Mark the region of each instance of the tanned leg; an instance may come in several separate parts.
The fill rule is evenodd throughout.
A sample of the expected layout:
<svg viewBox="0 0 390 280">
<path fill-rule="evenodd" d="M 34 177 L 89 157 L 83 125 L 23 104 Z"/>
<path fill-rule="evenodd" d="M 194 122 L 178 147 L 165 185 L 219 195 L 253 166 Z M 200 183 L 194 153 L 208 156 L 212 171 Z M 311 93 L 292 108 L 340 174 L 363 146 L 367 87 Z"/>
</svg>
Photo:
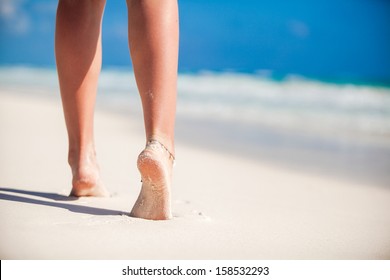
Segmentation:
<svg viewBox="0 0 390 280">
<path fill-rule="evenodd" d="M 171 182 L 174 153 L 174 134 L 176 103 L 176 92 L 178 57 L 178 9 L 176 0 L 127 0 L 129 29 L 129 46 L 137 84 L 142 102 L 146 136 L 146 147 L 138 158 L 138 166 L 142 179 L 142 185 L 140 194 L 130 214 L 135 217 L 156 220 L 171 219 Z"/>
<path fill-rule="evenodd" d="M 102 59 L 101 38 L 101 26 L 105 3 L 105 0 L 60 0 L 58 5 L 56 23 L 55 50 L 61 95 L 69 142 L 69 150 L 68 159 L 73 175 L 71 196 L 108 196 L 108 192 L 101 183 L 99 169 L 96 158 L 93 128 L 93 119 L 98 77 L 100 72 Z"/>
</svg>

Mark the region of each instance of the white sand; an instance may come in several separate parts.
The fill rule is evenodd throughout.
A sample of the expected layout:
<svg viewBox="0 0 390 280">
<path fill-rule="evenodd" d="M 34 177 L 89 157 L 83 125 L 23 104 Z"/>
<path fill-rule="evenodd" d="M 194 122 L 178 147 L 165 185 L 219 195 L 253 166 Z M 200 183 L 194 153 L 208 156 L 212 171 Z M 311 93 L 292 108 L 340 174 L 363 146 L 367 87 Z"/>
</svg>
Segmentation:
<svg viewBox="0 0 390 280">
<path fill-rule="evenodd" d="M 131 218 L 127 216 L 138 194 L 140 183 L 140 178 L 136 168 L 136 159 L 144 144 L 142 121 L 100 110 L 96 112 L 96 138 L 98 154 L 104 181 L 114 196 L 110 198 L 85 198 L 70 201 L 66 196 L 70 190 L 70 171 L 66 163 L 67 143 L 65 127 L 59 98 L 47 98 L 1 92 L 0 97 L 0 218 L 1 224 L 0 259 L 390 259 L 390 189 L 298 173 L 274 167 L 269 164 L 213 152 L 177 141 L 177 163 L 174 173 L 173 201 L 174 219 L 169 221 L 149 221 Z"/>
</svg>

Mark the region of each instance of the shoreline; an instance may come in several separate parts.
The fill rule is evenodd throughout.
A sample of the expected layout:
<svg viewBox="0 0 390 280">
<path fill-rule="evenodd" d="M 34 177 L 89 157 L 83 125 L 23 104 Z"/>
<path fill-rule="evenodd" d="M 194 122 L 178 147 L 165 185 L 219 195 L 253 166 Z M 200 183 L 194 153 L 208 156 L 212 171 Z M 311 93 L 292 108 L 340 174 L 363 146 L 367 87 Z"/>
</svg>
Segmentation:
<svg viewBox="0 0 390 280">
<path fill-rule="evenodd" d="M 206 69 L 204 70 L 195 70 L 179 69 L 178 75 L 195 75 L 209 73 L 217 75 L 222 74 L 233 74 L 238 75 L 258 77 L 274 82 L 281 82 L 286 81 L 292 78 L 295 79 L 297 78 L 304 81 L 316 82 L 329 85 L 346 86 L 350 85 L 376 88 L 390 90 L 390 80 L 384 78 L 378 79 L 366 79 L 355 77 L 336 77 L 332 78 L 326 77 L 317 77 L 313 75 L 291 74 L 283 74 L 269 75 L 267 71 L 268 70 L 260 69 L 253 71 L 243 71 L 239 69 L 213 70 Z M 56 71 L 56 65 L 43 65 L 35 66 L 37 65 L 19 64 L 16 65 L 12 64 L 0 64 L 0 71 L 19 70 L 28 70 L 32 69 L 37 70 L 52 71 Z M 120 66 L 114 65 L 116 66 L 104 65 L 102 67 L 102 72 L 106 72 L 117 71 L 123 73 L 130 73 L 133 75 L 131 63 L 128 65 Z"/>
</svg>

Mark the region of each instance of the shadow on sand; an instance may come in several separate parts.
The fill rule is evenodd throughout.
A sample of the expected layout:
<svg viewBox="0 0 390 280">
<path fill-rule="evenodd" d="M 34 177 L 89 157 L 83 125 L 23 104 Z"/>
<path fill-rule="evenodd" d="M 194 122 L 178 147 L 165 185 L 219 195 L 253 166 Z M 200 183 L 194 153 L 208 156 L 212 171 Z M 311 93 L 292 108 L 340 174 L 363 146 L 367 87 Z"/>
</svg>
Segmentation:
<svg viewBox="0 0 390 280">
<path fill-rule="evenodd" d="M 79 213 L 94 215 L 127 215 L 129 214 L 121 211 L 100 208 L 64 203 L 56 201 L 75 201 L 79 199 L 75 197 L 70 197 L 54 193 L 39 192 L 8 188 L 4 188 L 0 187 L 0 200 L 4 200 L 25 203 L 54 207 L 66 209 L 72 212 Z M 52 200 L 54 201 L 47 201 L 15 195 L 14 194 L 20 194 L 34 196 Z M 11 192 L 12 194 L 6 194 Z"/>
</svg>

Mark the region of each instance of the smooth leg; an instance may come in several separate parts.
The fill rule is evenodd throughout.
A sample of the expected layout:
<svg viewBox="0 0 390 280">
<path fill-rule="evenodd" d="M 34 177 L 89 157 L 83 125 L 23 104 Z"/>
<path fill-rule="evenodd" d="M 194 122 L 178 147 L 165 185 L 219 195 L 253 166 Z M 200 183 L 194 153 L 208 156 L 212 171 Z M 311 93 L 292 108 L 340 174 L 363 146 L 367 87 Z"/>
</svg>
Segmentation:
<svg viewBox="0 0 390 280">
<path fill-rule="evenodd" d="M 105 0 L 60 0 L 58 5 L 56 23 L 55 46 L 56 61 L 63 107 L 68 134 L 69 148 L 68 161 L 72 170 L 73 178 L 71 195 L 78 196 L 107 196 L 108 192 L 101 183 L 99 169 L 96 158 L 93 130 L 93 119 L 98 77 L 100 72 L 102 59 L 101 38 L 101 26 L 105 3 Z"/>
<path fill-rule="evenodd" d="M 167 150 L 174 155 L 174 134 L 176 103 L 176 92 L 178 57 L 178 9 L 176 0 L 127 0 L 129 23 L 129 46 L 138 88 L 141 98 L 143 108 L 146 138 L 146 144 L 150 139 L 158 140 L 153 145 L 147 144 L 146 148 L 141 153 L 138 159 L 138 167 L 143 181 L 140 194 L 132 210 L 131 215 L 137 217 L 156 220 L 171 219 L 171 211 L 170 193 L 172 170 L 172 161 Z"/>
</svg>

